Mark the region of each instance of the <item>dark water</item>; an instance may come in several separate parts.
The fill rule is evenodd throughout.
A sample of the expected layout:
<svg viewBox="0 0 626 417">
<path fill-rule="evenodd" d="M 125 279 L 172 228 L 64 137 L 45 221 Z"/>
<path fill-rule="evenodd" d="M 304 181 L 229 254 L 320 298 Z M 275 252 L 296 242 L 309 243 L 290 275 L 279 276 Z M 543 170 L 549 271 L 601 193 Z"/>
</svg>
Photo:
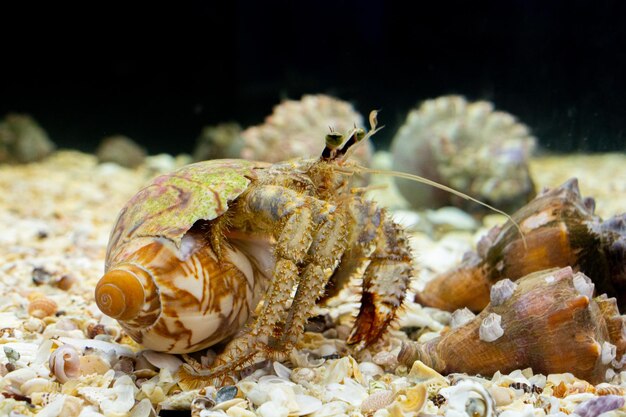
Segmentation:
<svg viewBox="0 0 626 417">
<path fill-rule="evenodd" d="M 567 1 L 409 2 L 380 1 L 242 2 L 190 2 L 161 6 L 109 2 L 92 5 L 3 6 L 0 114 L 12 111 L 32 113 L 59 146 L 93 150 L 103 136 L 118 133 L 128 135 L 148 148 L 149 152 L 190 152 L 202 126 L 235 120 L 244 126 L 259 123 L 283 97 L 298 98 L 305 93 L 329 93 L 352 102 L 363 115 L 375 108 L 383 108 L 379 119 L 388 127 L 376 137 L 377 144 L 384 148 L 410 108 L 422 100 L 452 93 L 493 101 L 499 109 L 510 112 L 532 128 L 544 148 L 553 151 L 621 151 L 626 149 L 626 5 L 620 1 Z"/>
</svg>

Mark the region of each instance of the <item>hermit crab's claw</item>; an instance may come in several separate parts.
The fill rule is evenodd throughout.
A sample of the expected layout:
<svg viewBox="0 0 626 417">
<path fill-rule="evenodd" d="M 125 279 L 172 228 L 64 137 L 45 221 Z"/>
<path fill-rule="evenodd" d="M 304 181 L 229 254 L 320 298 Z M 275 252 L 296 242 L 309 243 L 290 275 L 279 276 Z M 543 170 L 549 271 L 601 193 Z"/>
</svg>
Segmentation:
<svg viewBox="0 0 626 417">
<path fill-rule="evenodd" d="M 364 348 L 378 339 L 385 331 L 390 323 L 396 316 L 397 309 L 401 306 L 414 271 L 408 241 L 399 226 L 392 222 L 384 220 L 378 229 L 379 237 L 376 248 L 370 257 L 370 262 L 363 275 L 363 286 L 360 310 L 357 317 L 351 334 L 348 340 L 348 344 L 356 344 L 357 349 Z"/>
<path fill-rule="evenodd" d="M 382 301 L 379 295 L 364 291 L 361 302 L 361 307 L 354 326 L 348 340 L 348 344 L 356 344 L 357 349 L 363 348 L 369 345 L 378 339 L 384 332 L 389 324 L 395 317 L 395 312 L 399 304 L 395 306 Z"/>
</svg>

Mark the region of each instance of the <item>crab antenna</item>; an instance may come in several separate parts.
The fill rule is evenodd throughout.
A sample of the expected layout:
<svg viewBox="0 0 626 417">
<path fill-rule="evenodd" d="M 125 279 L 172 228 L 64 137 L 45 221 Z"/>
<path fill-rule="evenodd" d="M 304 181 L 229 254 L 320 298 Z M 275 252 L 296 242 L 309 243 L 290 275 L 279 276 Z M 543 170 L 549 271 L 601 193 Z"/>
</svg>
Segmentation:
<svg viewBox="0 0 626 417">
<path fill-rule="evenodd" d="M 376 130 L 376 127 L 378 122 L 377 118 L 378 114 L 381 110 L 372 110 L 369 115 L 369 121 L 371 130 Z"/>
<path fill-rule="evenodd" d="M 349 139 L 339 153 L 343 155 L 343 160 L 347 160 L 351 154 L 358 146 L 353 146 L 365 141 L 383 128 L 384 126 L 379 127 L 366 133 L 363 128 L 358 128 L 353 131 Z M 349 141 L 354 137 L 354 141 Z"/>
<path fill-rule="evenodd" d="M 524 234 L 519 225 L 509 214 L 477 199 L 452 188 L 426 178 L 417 175 L 396 171 L 392 171 L 372 169 L 357 165 L 358 166 L 344 167 L 345 172 L 353 173 L 356 172 L 361 172 L 374 174 L 389 175 L 414 181 L 434 187 L 450 193 L 483 206 L 506 217 L 514 226 L 520 235 L 525 249 L 527 249 L 527 243 Z"/>
</svg>

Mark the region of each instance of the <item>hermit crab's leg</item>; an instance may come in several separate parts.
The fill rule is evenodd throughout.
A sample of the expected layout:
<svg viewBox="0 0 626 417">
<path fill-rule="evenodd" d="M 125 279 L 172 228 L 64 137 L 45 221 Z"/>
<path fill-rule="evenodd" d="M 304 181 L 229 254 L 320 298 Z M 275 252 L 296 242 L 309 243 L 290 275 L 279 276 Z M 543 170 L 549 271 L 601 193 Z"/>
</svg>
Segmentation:
<svg viewBox="0 0 626 417">
<path fill-rule="evenodd" d="M 366 255 L 368 246 L 374 244 L 373 250 L 369 256 L 370 261 L 363 274 L 363 290 L 360 310 L 348 341 L 351 344 L 357 344 L 358 349 L 367 346 L 380 337 L 387 326 L 395 317 L 396 311 L 403 301 L 411 278 L 414 274 L 412 261 L 408 241 L 401 228 L 385 216 L 385 211 L 377 208 L 373 202 L 361 199 L 354 199 L 351 212 L 354 217 L 352 225 L 363 228 L 359 234 L 351 236 L 355 245 L 362 248 L 362 253 Z"/>
<path fill-rule="evenodd" d="M 316 229 L 313 242 L 308 252 L 308 261 L 301 278 L 285 324 L 282 342 L 286 348 L 292 347 L 303 332 L 305 323 L 310 317 L 317 300 L 322 296 L 329 277 L 337 265 L 341 256 L 345 250 L 347 242 L 347 230 L 344 211 L 340 208 Z"/>
<path fill-rule="evenodd" d="M 231 341 L 216 359 L 209 373 L 204 379 L 210 381 L 219 381 L 223 375 L 242 368 L 258 359 L 280 355 L 284 349 L 282 338 L 283 329 L 281 325 L 286 321 L 288 312 L 286 308 L 291 298 L 292 292 L 299 280 L 299 266 L 305 261 L 309 248 L 314 240 L 315 225 L 328 223 L 328 218 L 336 208 L 332 205 L 281 186 L 266 185 L 253 188 L 239 199 L 238 216 L 232 216 L 235 223 L 238 218 L 250 218 L 260 228 L 273 227 L 277 235 L 275 250 L 276 263 L 271 282 L 263 300 L 264 304 L 258 317 L 248 329 Z M 319 272 L 313 268 L 304 272 L 306 276 L 319 278 Z"/>
</svg>

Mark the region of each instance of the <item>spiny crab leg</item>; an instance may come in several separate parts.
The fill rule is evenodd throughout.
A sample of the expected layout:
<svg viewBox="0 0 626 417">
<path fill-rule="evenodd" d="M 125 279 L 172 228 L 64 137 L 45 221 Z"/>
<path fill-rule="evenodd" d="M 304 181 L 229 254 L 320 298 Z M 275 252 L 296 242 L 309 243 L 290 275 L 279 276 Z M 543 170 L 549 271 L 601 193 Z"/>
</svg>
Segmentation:
<svg viewBox="0 0 626 417">
<path fill-rule="evenodd" d="M 356 218 L 355 224 L 369 224 L 370 228 L 362 226 L 357 229 L 362 231 L 357 238 L 355 244 L 361 246 L 365 252 L 372 242 L 376 245 L 369 256 L 370 260 L 363 275 L 363 290 L 360 310 L 348 341 L 351 344 L 357 344 L 356 349 L 362 349 L 380 337 L 383 331 L 395 316 L 396 311 L 402 303 L 413 272 L 412 262 L 408 242 L 401 230 L 396 224 L 388 220 L 383 211 L 376 207 L 371 201 L 355 199 L 353 212 Z M 372 233 L 372 226 L 376 226 L 375 233 Z"/>
<path fill-rule="evenodd" d="M 338 210 L 316 230 L 314 240 L 309 250 L 310 262 L 305 269 L 301 279 L 284 326 L 282 342 L 286 347 L 295 344 L 299 335 L 303 333 L 305 323 L 310 316 L 317 301 L 324 294 L 324 289 L 330 275 L 338 262 L 338 254 L 344 252 L 346 245 L 346 238 L 347 230 L 343 210 Z"/>
<path fill-rule="evenodd" d="M 314 241 L 323 240 L 328 227 L 333 227 L 331 213 L 336 209 L 333 205 L 307 196 L 303 196 L 292 190 L 278 186 L 266 186 L 252 191 L 242 196 L 240 204 L 247 204 L 246 209 L 255 213 L 268 224 L 281 224 L 277 229 L 278 236 L 275 250 L 276 264 L 261 312 L 250 328 L 230 342 L 214 362 L 210 374 L 206 375 L 193 374 L 186 367 L 187 375 L 183 375 L 187 384 L 194 384 L 194 378 L 198 386 L 206 385 L 206 382 L 220 382 L 227 374 L 253 363 L 258 359 L 270 357 L 278 357 L 286 348 L 282 337 L 284 329 L 281 324 L 287 322 L 289 313 L 284 306 L 289 304 L 293 290 L 300 281 L 300 271 L 299 266 L 305 262 L 309 249 Z M 325 275 L 319 266 L 313 265 L 305 269 L 304 277 L 323 289 Z M 302 329 L 316 297 L 312 304 L 306 308 L 292 303 L 292 308 L 297 307 L 289 322 L 303 322 L 297 327 Z M 332 265 L 334 261 L 330 260 L 326 263 Z M 316 231 L 315 225 L 322 224 Z"/>
</svg>

